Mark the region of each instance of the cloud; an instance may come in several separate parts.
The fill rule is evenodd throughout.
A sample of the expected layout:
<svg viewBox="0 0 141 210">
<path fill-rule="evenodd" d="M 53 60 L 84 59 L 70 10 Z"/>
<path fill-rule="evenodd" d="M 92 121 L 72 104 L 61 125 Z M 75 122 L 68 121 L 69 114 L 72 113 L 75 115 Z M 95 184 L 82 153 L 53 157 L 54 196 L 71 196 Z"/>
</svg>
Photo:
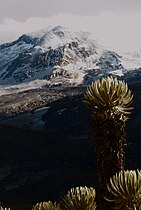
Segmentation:
<svg viewBox="0 0 141 210">
<path fill-rule="evenodd" d="M 140 42 L 141 36 L 140 21 L 141 17 L 141 13 L 136 14 L 132 15 L 114 14 L 109 12 L 105 12 L 100 14 L 96 16 L 83 16 L 77 15 L 61 14 L 54 16 L 46 18 L 38 17 L 34 17 L 30 18 L 23 22 L 12 20 L 14 19 L 5 19 L 3 23 L 0 26 L 0 43 L 11 41 L 19 37 L 21 34 L 28 33 L 50 26 L 60 25 L 71 28 L 78 31 L 80 30 L 89 31 L 93 34 L 94 39 L 98 39 L 99 43 L 114 50 L 122 50 L 126 51 L 131 50 L 141 50 L 141 46 Z"/>
</svg>

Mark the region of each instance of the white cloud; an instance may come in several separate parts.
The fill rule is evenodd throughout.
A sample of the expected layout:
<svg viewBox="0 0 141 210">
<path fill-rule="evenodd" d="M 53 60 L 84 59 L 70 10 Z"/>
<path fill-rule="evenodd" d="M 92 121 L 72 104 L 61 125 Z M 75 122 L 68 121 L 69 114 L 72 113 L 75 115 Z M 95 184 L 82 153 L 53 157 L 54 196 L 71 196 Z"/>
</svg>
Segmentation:
<svg viewBox="0 0 141 210">
<path fill-rule="evenodd" d="M 104 45 L 112 48 L 116 50 L 141 50 L 141 46 L 140 42 L 141 36 L 140 22 L 141 18 L 141 13 L 132 15 L 114 14 L 106 12 L 100 14 L 96 16 L 85 16 L 62 14 L 54 16 L 48 18 L 34 17 L 28 19 L 24 22 L 20 22 L 10 19 L 5 19 L 3 23 L 0 26 L 0 43 L 11 41 L 15 39 L 22 34 L 32 32 L 42 28 L 47 27 L 51 25 L 53 26 L 60 25 L 78 30 L 83 30 L 92 32 L 95 40 L 96 38 L 100 43 Z"/>
</svg>

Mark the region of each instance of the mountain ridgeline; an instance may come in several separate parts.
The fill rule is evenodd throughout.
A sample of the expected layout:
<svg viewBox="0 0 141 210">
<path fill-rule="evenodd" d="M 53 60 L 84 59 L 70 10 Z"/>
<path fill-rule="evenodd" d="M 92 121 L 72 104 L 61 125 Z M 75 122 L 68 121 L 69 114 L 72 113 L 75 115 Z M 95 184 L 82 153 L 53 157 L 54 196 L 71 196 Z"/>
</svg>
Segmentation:
<svg viewBox="0 0 141 210">
<path fill-rule="evenodd" d="M 138 62 L 139 58 L 133 59 L 126 55 L 123 56 L 113 51 L 110 51 L 105 49 L 97 43 L 88 32 L 74 32 L 60 26 L 56 26 L 58 27 L 44 29 L 30 34 L 25 34 L 23 35 L 13 42 L 0 45 L 0 85 L 10 85 L 33 81 L 37 79 L 43 79 L 47 80 L 49 85 L 60 84 L 78 85 L 83 84 L 87 84 L 91 82 L 98 76 L 113 74 L 113 75 L 122 76 L 127 74 L 129 69 L 135 70 L 140 68 Z M 129 68 L 131 63 L 135 63 L 134 67 Z"/>
</svg>

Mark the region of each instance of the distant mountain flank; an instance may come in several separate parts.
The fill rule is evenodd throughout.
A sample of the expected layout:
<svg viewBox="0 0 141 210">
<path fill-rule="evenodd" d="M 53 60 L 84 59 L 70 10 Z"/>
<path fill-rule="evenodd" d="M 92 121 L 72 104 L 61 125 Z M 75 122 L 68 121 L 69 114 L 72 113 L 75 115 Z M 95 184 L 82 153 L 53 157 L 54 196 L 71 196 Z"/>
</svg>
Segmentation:
<svg viewBox="0 0 141 210">
<path fill-rule="evenodd" d="M 103 47 L 98 44 L 95 40 L 91 38 L 91 34 L 87 32 L 75 32 L 68 29 L 60 26 L 55 26 L 57 27 L 52 27 L 29 34 L 24 34 L 14 41 L 13 42 L 0 45 L 0 85 L 14 85 L 16 84 L 32 82 L 36 80 L 46 80 L 46 84 L 50 86 L 53 85 L 63 84 L 74 85 L 88 84 L 92 82 L 92 80 L 98 77 L 105 75 L 126 76 L 130 72 L 134 70 L 138 70 L 141 66 L 140 56 L 136 56 L 129 54 L 120 55 L 116 52 L 107 50 Z"/>
</svg>

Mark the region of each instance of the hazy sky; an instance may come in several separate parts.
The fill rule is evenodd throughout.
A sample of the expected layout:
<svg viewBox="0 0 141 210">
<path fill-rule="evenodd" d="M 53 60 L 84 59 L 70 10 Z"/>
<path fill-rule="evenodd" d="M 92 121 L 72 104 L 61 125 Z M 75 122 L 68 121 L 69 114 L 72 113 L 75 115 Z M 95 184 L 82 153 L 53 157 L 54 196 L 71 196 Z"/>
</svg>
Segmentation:
<svg viewBox="0 0 141 210">
<path fill-rule="evenodd" d="M 22 34 L 37 30 L 38 29 L 46 27 L 50 25 L 62 25 L 66 26 L 71 27 L 77 30 L 85 30 L 90 31 L 94 34 L 94 38 L 99 40 L 101 43 L 113 48 L 118 49 L 128 50 L 133 49 L 141 49 L 141 41 L 140 43 L 141 35 L 141 0 L 0 0 L 0 43 L 10 41 L 15 39 Z"/>
</svg>

